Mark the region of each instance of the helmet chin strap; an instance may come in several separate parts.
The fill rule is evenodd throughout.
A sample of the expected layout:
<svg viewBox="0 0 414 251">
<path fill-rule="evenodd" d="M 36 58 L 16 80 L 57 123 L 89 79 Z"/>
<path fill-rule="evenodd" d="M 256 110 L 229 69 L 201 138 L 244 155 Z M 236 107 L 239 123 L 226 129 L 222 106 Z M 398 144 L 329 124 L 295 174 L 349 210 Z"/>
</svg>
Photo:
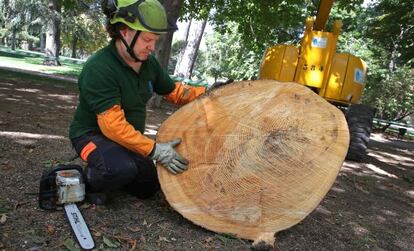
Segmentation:
<svg viewBox="0 0 414 251">
<path fill-rule="evenodd" d="M 120 38 L 122 42 L 125 46 L 128 53 L 135 61 L 136 62 L 143 62 L 146 60 L 142 60 L 137 57 L 134 52 L 133 49 L 139 36 L 141 32 L 142 31 L 137 30 L 129 46 L 127 43 L 121 34 L 120 33 Z"/>
</svg>

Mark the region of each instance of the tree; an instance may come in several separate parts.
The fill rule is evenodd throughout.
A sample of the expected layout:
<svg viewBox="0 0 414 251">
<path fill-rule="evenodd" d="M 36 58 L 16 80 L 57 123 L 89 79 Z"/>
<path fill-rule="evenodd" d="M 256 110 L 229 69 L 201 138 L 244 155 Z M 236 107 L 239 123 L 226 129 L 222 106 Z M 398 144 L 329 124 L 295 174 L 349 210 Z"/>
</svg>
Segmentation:
<svg viewBox="0 0 414 251">
<path fill-rule="evenodd" d="M 288 43 L 293 44 L 298 43 L 303 32 L 304 22 L 307 16 L 316 14 L 317 5 L 312 1 L 268 1 L 246 0 L 224 1 L 216 0 L 211 1 L 189 0 L 184 3 L 184 18 L 202 15 L 203 11 L 209 8 L 214 9 L 211 20 L 218 32 L 215 36 L 221 39 L 208 45 L 210 54 L 206 56 L 209 63 L 208 70 L 215 78 L 228 77 L 239 79 L 255 79 L 258 71 L 260 59 L 265 49 L 266 48 L 275 44 Z M 350 12 L 363 2 L 358 0 L 349 1 L 339 0 L 334 8 Z M 210 61 L 214 58 L 220 61 Z M 221 52 L 218 55 L 217 50 Z"/>
<path fill-rule="evenodd" d="M 404 119 L 408 116 L 414 113 L 414 69 L 406 67 L 400 67 L 381 81 L 375 86 L 375 90 L 371 91 L 367 96 L 368 102 L 375 105 L 378 110 L 377 117 L 385 120 L 400 121 Z"/>
<path fill-rule="evenodd" d="M 184 35 L 183 33 L 184 40 L 178 40 L 173 43 L 172 46 L 168 68 L 168 72 L 174 73 L 176 66 L 179 61 L 181 61 L 182 56 L 187 43 L 189 31 L 191 26 L 191 19 L 190 21 L 183 23 L 184 27 Z"/>
<path fill-rule="evenodd" d="M 169 74 L 173 74 L 175 69 L 175 67 L 179 59 L 181 53 L 184 49 L 186 44 L 185 40 L 176 40 L 172 45 L 169 63 L 168 64 L 168 72 Z"/>
<path fill-rule="evenodd" d="M 372 27 L 367 31 L 367 36 L 372 38 L 389 52 L 388 58 L 388 67 L 391 72 L 395 70 L 400 66 L 407 64 L 414 66 L 414 50 L 412 49 L 414 42 L 414 15 L 413 11 L 414 7 L 414 1 L 410 0 L 382 0 L 370 8 L 371 20 L 368 27 Z"/>
<path fill-rule="evenodd" d="M 22 0 L 12 0 L 8 1 L 0 2 L 0 7 L 1 13 L 0 17 L 1 25 L 0 35 L 4 43 L 8 43 L 14 51 L 20 42 L 24 40 L 29 42 L 29 44 L 33 43 L 37 39 L 32 35 L 32 31 L 40 28 L 38 17 L 40 13 L 44 12 L 43 6 L 38 4 L 35 0 L 24 1 Z"/>
<path fill-rule="evenodd" d="M 221 78 L 240 80 L 245 79 L 255 79 L 257 75 L 259 67 L 260 59 L 262 55 L 251 50 L 243 46 L 243 42 L 237 31 L 238 29 L 237 24 L 233 24 L 233 29 L 224 34 L 217 32 L 207 37 L 207 47 L 209 48 L 206 60 L 207 70 L 209 75 L 214 77 L 215 81 Z"/>
<path fill-rule="evenodd" d="M 79 4 L 71 7 L 71 11 L 63 14 L 63 18 L 62 27 L 63 33 L 61 37 L 62 45 L 70 51 L 70 56 L 73 58 L 80 56 L 84 57 L 89 55 L 98 49 L 104 46 L 107 42 L 107 37 L 104 25 L 106 20 L 101 10 L 100 6 L 93 3 L 88 5 L 83 1 L 84 5 Z"/>
<path fill-rule="evenodd" d="M 63 34 L 61 35 L 62 45 L 70 51 L 70 55 L 72 58 L 76 58 L 79 56 L 85 56 L 89 55 L 98 49 L 103 47 L 107 42 L 107 37 L 104 25 L 100 20 L 88 14 L 82 14 L 76 16 L 64 18 L 65 22 L 62 23 Z"/>
<path fill-rule="evenodd" d="M 210 9 L 215 10 L 212 18 L 217 30 L 224 33 L 234 28 L 229 25 L 237 24 L 237 28 L 243 44 L 247 49 L 261 54 L 269 45 L 288 42 L 297 42 L 303 31 L 304 22 L 307 16 L 315 14 L 317 6 L 313 1 L 309 0 L 305 1 L 297 0 L 286 1 L 282 0 L 236 0 L 232 1 L 214 0 L 209 1 L 195 0 L 187 0 L 184 6 L 184 13 L 201 13 L 205 9 Z M 364 0 L 337 0 L 338 8 L 350 10 L 357 8 Z"/>
<path fill-rule="evenodd" d="M 43 64 L 48 65 L 60 65 L 59 58 L 60 49 L 61 45 L 60 39 L 61 9 L 62 5 L 60 0 L 48 0 L 49 14 L 49 18 L 47 22 L 46 43 L 46 57 Z"/>
<path fill-rule="evenodd" d="M 371 55 L 368 59 L 369 72 L 367 85 L 364 96 L 364 101 L 377 109 L 377 117 L 387 120 L 396 121 L 402 120 L 414 112 L 413 92 L 414 88 L 413 79 L 414 53 L 411 47 L 414 42 L 414 23 L 413 14 L 414 2 L 406 0 L 382 0 L 375 3 L 367 8 L 365 18 L 361 19 L 362 25 L 369 28 L 361 29 L 362 33 L 361 37 L 369 41 L 369 48 Z M 387 126 L 381 128 L 385 130 Z"/>
<path fill-rule="evenodd" d="M 202 20 L 192 20 L 189 28 L 188 35 L 185 48 L 180 57 L 175 68 L 174 75 L 182 77 L 191 78 L 192 73 L 197 56 L 198 51 L 203 35 L 207 23 L 207 19 Z"/>
</svg>

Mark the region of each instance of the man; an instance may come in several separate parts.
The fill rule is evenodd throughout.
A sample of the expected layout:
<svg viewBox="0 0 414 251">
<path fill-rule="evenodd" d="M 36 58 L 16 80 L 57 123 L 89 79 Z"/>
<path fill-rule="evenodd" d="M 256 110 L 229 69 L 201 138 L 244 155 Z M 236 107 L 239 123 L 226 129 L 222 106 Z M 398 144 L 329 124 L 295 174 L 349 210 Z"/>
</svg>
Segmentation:
<svg viewBox="0 0 414 251">
<path fill-rule="evenodd" d="M 165 97 L 169 101 L 176 104 L 184 104 L 190 102 L 205 92 L 205 87 L 188 87 L 179 83 L 175 83 L 161 67 L 155 58 L 151 54 L 160 35 L 176 28 L 168 23 L 165 10 L 157 0 L 112 0 L 103 3 L 104 12 L 108 18 L 107 30 L 112 40 L 107 47 L 103 48 L 90 57 L 85 64 L 78 81 L 79 87 L 79 103 L 69 130 L 69 136 L 76 151 L 83 160 L 87 162 L 85 173 L 87 188 L 89 193 L 105 193 L 125 188 L 131 193 L 141 198 L 147 198 L 160 189 L 153 160 L 159 162 L 173 174 L 181 173 L 187 169 L 188 161 L 173 149 L 182 139 L 176 139 L 166 143 L 158 143 L 142 134 L 145 128 L 146 104 L 154 92 Z M 105 202 L 105 196 L 98 199 L 97 204 Z"/>
</svg>

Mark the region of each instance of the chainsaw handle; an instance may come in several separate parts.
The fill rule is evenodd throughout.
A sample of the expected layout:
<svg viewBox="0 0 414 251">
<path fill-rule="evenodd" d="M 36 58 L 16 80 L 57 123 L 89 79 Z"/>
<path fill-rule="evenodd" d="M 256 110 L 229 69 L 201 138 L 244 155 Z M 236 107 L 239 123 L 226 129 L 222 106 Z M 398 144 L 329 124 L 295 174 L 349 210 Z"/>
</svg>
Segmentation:
<svg viewBox="0 0 414 251">
<path fill-rule="evenodd" d="M 72 164 L 69 165 L 59 164 L 49 172 L 48 175 L 52 175 L 52 174 L 57 172 L 60 171 L 71 170 L 76 169 L 81 174 L 83 174 L 83 170 L 81 166 Z"/>
<path fill-rule="evenodd" d="M 73 170 L 77 170 L 82 176 L 83 170 L 81 166 L 72 164 L 68 165 L 60 164 L 56 166 L 56 167 L 49 171 L 44 171 L 41 177 L 39 189 L 39 207 L 46 210 L 55 210 L 57 207 L 57 199 L 56 174 L 58 171 Z"/>
</svg>

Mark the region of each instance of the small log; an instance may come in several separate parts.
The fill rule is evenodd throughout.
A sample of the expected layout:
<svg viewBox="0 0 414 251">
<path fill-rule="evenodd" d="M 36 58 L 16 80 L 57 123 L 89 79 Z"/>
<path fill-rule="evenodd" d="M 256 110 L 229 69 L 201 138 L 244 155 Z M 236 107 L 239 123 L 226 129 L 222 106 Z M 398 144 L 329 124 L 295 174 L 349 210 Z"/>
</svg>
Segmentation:
<svg viewBox="0 0 414 251">
<path fill-rule="evenodd" d="M 304 86 L 293 83 L 281 83 L 269 80 L 236 82 L 218 89 L 209 95 L 200 98 L 178 110 L 163 123 L 157 135 L 157 142 L 164 142 L 180 137 L 184 141 L 176 148 L 178 152 L 189 160 L 189 170 L 179 175 L 172 175 L 163 168 L 158 168 L 158 174 L 162 189 L 170 205 L 186 218 L 198 225 L 216 232 L 233 234 L 241 238 L 253 240 L 257 243 L 264 242 L 273 246 L 275 233 L 293 226 L 302 220 L 317 207 L 334 182 L 347 153 L 349 138 L 347 123 L 341 111 Z"/>
</svg>

